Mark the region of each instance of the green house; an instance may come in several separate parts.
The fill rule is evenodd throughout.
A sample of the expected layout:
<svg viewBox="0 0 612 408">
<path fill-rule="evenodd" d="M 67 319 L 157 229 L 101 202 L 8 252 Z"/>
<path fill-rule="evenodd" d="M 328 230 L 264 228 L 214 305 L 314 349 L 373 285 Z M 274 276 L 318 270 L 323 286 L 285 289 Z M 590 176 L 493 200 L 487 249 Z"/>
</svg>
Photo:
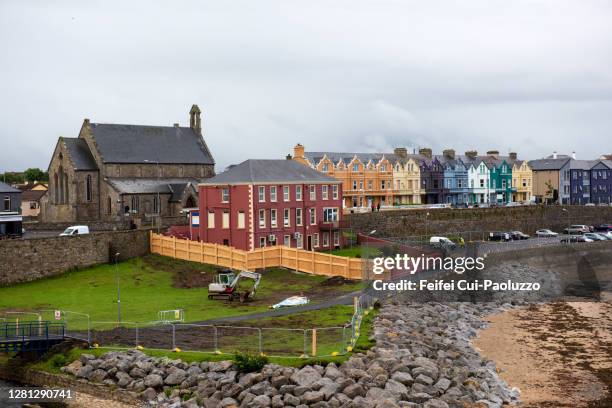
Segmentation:
<svg viewBox="0 0 612 408">
<path fill-rule="evenodd" d="M 513 188 L 512 185 L 512 164 L 509 163 L 506 158 L 499 157 L 497 154 L 490 155 L 486 161 L 490 171 L 490 178 L 489 182 L 490 194 L 490 203 L 504 204 L 509 203 L 512 199 Z"/>
</svg>

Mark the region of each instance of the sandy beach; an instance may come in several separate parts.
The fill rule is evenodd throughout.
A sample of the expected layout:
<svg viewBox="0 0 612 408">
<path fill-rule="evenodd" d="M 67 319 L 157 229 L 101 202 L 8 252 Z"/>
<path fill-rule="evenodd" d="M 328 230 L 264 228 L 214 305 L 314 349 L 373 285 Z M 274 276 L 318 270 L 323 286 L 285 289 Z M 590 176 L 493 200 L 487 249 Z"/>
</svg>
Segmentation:
<svg viewBox="0 0 612 408">
<path fill-rule="evenodd" d="M 491 323 L 474 341 L 474 345 L 483 356 L 496 362 L 502 378 L 521 392 L 522 407 L 554 407 L 591 408 L 612 406 L 612 304 L 609 299 L 599 302 L 558 302 L 509 311 L 491 316 L 487 320 Z"/>
</svg>

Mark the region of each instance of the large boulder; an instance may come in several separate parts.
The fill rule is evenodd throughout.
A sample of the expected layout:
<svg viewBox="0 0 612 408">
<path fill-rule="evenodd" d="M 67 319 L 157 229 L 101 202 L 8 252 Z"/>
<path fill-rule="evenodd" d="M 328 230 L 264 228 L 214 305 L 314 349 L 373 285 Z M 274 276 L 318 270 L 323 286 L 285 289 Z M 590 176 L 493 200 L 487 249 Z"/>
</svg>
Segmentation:
<svg viewBox="0 0 612 408">
<path fill-rule="evenodd" d="M 162 386 L 163 386 L 164 382 L 162 376 L 157 374 L 149 374 L 144 378 L 144 382 L 145 386 L 153 388 L 158 388 Z"/>
<path fill-rule="evenodd" d="M 76 360 L 64 367 L 62 367 L 61 371 L 72 375 L 76 375 L 78 371 L 79 370 L 83 367 L 83 363 L 79 360 Z"/>
<path fill-rule="evenodd" d="M 176 368 L 173 372 L 172 372 L 165 378 L 164 383 L 171 386 L 173 385 L 177 385 L 181 383 L 185 380 L 186 376 L 186 372 L 184 370 Z"/>
<path fill-rule="evenodd" d="M 291 381 L 298 385 L 303 386 L 309 386 L 321 379 L 321 374 L 314 368 L 310 366 L 307 366 L 296 372 L 291 376 Z"/>
</svg>

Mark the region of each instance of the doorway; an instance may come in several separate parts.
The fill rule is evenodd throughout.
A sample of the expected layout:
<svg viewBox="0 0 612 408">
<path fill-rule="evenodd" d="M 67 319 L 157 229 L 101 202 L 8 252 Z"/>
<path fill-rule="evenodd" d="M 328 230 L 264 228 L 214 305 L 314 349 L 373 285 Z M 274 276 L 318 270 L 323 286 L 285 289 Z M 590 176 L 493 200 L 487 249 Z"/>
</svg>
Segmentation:
<svg viewBox="0 0 612 408">
<path fill-rule="evenodd" d="M 312 251 L 312 237 L 313 236 L 309 235 L 307 237 L 307 248 L 305 248 L 309 251 Z"/>
</svg>

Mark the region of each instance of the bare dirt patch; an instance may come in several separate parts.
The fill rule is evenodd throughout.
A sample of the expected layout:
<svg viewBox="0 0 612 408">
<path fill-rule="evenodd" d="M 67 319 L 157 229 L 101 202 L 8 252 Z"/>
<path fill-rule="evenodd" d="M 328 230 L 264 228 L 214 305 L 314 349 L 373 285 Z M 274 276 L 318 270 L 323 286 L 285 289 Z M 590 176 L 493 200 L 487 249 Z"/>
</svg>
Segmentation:
<svg viewBox="0 0 612 408">
<path fill-rule="evenodd" d="M 598 408 L 612 407 L 612 304 L 608 302 L 555 302 L 506 312 L 489 317 L 490 326 L 481 332 L 474 342 L 477 349 L 486 357 L 496 362 L 502 376 L 510 385 L 520 388 L 523 407 L 575 407 Z"/>
<path fill-rule="evenodd" d="M 148 267 L 155 270 L 166 270 L 172 272 L 172 286 L 176 288 L 186 288 L 186 289 L 202 287 L 207 287 L 213 281 L 213 277 L 215 272 L 213 267 L 209 265 L 179 260 L 158 256 L 147 256 L 143 258 L 143 264 Z"/>
</svg>

